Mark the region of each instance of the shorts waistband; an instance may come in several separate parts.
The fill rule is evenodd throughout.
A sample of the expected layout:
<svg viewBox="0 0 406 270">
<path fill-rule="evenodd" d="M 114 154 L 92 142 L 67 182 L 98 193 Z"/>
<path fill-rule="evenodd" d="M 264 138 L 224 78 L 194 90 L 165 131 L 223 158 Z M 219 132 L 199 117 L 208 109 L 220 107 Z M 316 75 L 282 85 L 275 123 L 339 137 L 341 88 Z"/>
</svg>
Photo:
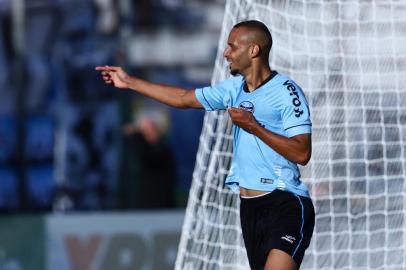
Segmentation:
<svg viewBox="0 0 406 270">
<path fill-rule="evenodd" d="M 269 198 L 274 196 L 283 191 L 276 189 L 272 191 L 269 191 L 271 192 L 259 196 L 251 197 L 244 197 L 240 196 L 240 199 L 241 203 L 246 204 L 254 204 L 256 205 L 261 202 L 267 201 Z"/>
<path fill-rule="evenodd" d="M 252 199 L 261 197 L 265 196 L 273 191 L 268 191 L 270 192 L 266 192 L 255 196 L 241 196 L 240 194 L 240 198 L 243 199 Z"/>
</svg>

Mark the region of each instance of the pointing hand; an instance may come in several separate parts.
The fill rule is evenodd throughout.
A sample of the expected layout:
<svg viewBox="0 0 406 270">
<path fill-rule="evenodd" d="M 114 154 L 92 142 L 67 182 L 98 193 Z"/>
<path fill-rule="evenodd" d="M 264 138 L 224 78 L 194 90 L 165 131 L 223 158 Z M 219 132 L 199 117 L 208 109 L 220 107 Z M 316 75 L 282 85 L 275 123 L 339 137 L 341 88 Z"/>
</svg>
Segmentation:
<svg viewBox="0 0 406 270">
<path fill-rule="evenodd" d="M 97 71 L 101 71 L 102 78 L 106 84 L 111 84 L 116 87 L 119 88 L 128 88 L 128 82 L 130 78 L 130 77 L 121 67 L 109 66 L 99 66 L 95 68 Z"/>
</svg>

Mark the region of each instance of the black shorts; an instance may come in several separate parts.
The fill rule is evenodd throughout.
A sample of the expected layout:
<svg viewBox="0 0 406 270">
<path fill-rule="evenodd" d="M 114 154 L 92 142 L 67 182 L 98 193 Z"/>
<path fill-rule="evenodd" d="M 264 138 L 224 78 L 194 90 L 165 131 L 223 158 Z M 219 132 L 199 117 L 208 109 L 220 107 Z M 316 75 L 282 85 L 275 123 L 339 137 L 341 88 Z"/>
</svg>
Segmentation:
<svg viewBox="0 0 406 270">
<path fill-rule="evenodd" d="M 273 249 L 281 250 L 289 254 L 299 267 L 303 259 L 305 251 L 310 243 L 314 227 L 315 215 L 313 204 L 310 198 L 299 196 L 287 191 L 276 190 L 264 196 L 253 198 L 241 198 L 240 211 L 240 215 L 242 232 L 251 269 L 263 269 L 265 265 L 269 252 Z"/>
</svg>

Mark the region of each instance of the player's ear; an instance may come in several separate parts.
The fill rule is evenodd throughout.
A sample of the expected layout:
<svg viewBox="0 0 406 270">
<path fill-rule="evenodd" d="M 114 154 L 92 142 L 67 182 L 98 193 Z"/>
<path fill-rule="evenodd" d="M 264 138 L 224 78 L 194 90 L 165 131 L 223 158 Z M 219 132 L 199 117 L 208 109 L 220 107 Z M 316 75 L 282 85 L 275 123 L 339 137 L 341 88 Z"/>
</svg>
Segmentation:
<svg viewBox="0 0 406 270">
<path fill-rule="evenodd" d="M 260 56 L 261 50 L 259 45 L 254 43 L 252 45 L 251 43 L 250 53 L 252 58 L 256 58 L 256 57 Z"/>
</svg>

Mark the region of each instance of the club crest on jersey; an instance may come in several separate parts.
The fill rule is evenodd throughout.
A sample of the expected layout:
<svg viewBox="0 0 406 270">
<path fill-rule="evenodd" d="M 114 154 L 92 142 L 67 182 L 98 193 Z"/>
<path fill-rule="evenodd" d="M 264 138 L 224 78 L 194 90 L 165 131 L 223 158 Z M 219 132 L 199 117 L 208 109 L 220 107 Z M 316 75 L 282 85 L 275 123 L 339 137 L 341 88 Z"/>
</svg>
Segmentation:
<svg viewBox="0 0 406 270">
<path fill-rule="evenodd" d="M 254 112 L 254 104 L 252 102 L 248 101 L 243 101 L 239 104 L 239 108 L 243 109 L 252 113 Z"/>
</svg>

